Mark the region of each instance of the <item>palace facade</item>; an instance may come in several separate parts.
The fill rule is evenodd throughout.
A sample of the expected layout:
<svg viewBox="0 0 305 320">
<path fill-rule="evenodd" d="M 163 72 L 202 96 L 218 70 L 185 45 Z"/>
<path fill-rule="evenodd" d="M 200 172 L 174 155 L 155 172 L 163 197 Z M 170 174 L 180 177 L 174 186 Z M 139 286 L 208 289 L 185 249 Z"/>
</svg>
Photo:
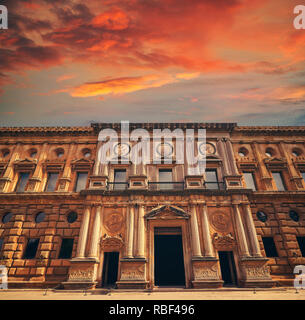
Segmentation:
<svg viewBox="0 0 305 320">
<path fill-rule="evenodd" d="M 133 164 L 128 161 L 111 162 L 107 165 L 98 162 L 98 151 L 104 142 L 98 140 L 100 131 L 107 128 L 121 132 L 121 123 L 96 123 L 86 127 L 48 127 L 0 128 L 0 265 L 6 266 L 9 288 L 55 287 L 70 288 L 88 288 L 111 287 L 137 289 L 152 289 L 165 286 L 170 287 L 199 288 L 230 286 L 247 287 L 293 286 L 295 265 L 305 264 L 305 127 L 261 127 L 239 126 L 233 123 L 130 123 L 130 130 L 143 129 L 148 130 L 151 140 L 154 129 L 187 130 L 206 129 L 206 168 L 204 173 L 190 173 L 185 164 L 174 161 L 178 138 L 169 143 L 163 140 L 157 145 L 151 144 L 160 158 L 160 163 Z M 131 142 L 120 141 L 113 147 L 121 160 L 129 154 Z M 174 156 L 171 164 L 166 160 L 168 155 Z"/>
</svg>

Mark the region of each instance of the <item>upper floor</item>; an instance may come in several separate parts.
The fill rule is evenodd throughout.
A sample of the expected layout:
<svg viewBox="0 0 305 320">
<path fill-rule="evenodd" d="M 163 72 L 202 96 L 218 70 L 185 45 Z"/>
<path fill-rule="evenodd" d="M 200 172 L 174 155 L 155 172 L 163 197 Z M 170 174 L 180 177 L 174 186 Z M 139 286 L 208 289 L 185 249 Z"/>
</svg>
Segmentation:
<svg viewBox="0 0 305 320">
<path fill-rule="evenodd" d="M 98 123 L 85 127 L 0 128 L 0 193 L 61 192 L 77 193 L 83 190 L 97 190 L 120 191 L 126 190 L 175 191 L 188 189 L 205 190 L 251 189 L 255 192 L 266 191 L 305 191 L 305 127 L 250 127 L 238 126 L 233 123 L 146 123 L 128 124 L 128 141 L 122 134 L 121 123 Z M 108 138 L 103 140 L 100 134 L 103 129 L 117 131 L 117 139 Z M 109 161 L 105 164 L 101 162 L 100 151 L 108 142 L 109 146 L 107 153 Z M 136 163 L 130 158 L 133 151 L 146 160 Z M 197 161 L 196 166 L 190 165 L 189 156 L 192 152 Z M 189 135 L 193 129 L 193 136 Z M 200 130 L 205 130 L 204 135 Z"/>
</svg>

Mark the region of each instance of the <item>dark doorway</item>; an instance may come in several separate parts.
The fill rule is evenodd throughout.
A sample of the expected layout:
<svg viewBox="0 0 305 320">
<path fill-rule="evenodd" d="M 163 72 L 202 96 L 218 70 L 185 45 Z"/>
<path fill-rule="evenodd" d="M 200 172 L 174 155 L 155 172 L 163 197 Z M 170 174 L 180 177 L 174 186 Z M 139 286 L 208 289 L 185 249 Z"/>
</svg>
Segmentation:
<svg viewBox="0 0 305 320">
<path fill-rule="evenodd" d="M 222 279 L 224 282 L 223 286 L 235 286 L 237 285 L 237 281 L 236 270 L 234 261 L 233 252 L 231 251 L 220 251 L 218 252 L 219 256 L 219 260 L 221 269 Z"/>
<path fill-rule="evenodd" d="M 155 286 L 185 286 L 185 274 L 184 265 L 183 250 L 181 230 L 180 228 L 156 228 L 154 238 L 154 253 L 155 275 Z"/>
<path fill-rule="evenodd" d="M 119 252 L 105 252 L 104 255 L 103 271 L 102 276 L 102 287 L 115 287 L 116 282 L 117 280 L 118 272 Z"/>
</svg>

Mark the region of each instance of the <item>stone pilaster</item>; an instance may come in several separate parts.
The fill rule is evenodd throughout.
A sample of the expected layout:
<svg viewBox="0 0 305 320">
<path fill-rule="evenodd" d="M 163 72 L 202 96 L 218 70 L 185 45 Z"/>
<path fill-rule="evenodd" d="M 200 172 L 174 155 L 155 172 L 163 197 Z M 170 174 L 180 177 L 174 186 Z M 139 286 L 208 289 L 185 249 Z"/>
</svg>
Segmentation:
<svg viewBox="0 0 305 320">
<path fill-rule="evenodd" d="M 213 248 L 212 243 L 209 226 L 208 216 L 207 207 L 205 203 L 203 206 L 202 216 L 203 228 L 204 252 L 204 256 L 207 257 L 213 257 Z"/>
<path fill-rule="evenodd" d="M 251 209 L 249 204 L 246 204 L 244 205 L 246 222 L 247 223 L 249 236 L 251 243 L 254 257 L 262 257 L 256 231 L 253 220 Z"/>
<path fill-rule="evenodd" d="M 100 235 L 100 229 L 101 213 L 102 209 L 99 205 L 96 209 L 94 221 L 93 226 L 92 236 L 90 248 L 88 256 L 91 258 L 98 258 L 98 251 Z"/>
<path fill-rule="evenodd" d="M 3 175 L 0 179 L 0 192 L 8 192 L 13 191 L 10 187 L 14 177 L 14 161 L 18 160 L 20 156 L 21 146 L 20 142 L 19 144 L 18 142 L 12 153 L 12 155 L 10 159 L 6 169 Z"/>
<path fill-rule="evenodd" d="M 200 244 L 199 231 L 197 218 L 196 205 L 192 204 L 191 207 L 191 220 L 190 218 L 191 227 L 192 235 L 191 233 L 192 240 L 193 258 L 203 257 L 202 256 Z"/>
<path fill-rule="evenodd" d="M 238 236 L 238 242 L 242 258 L 243 257 L 248 257 L 250 256 L 248 246 L 244 228 L 238 204 L 233 204 L 235 221 L 236 223 L 236 229 Z"/>
<path fill-rule="evenodd" d="M 145 258 L 145 220 L 144 222 L 145 209 L 144 205 L 140 204 L 139 206 L 138 213 L 138 238 L 137 245 L 138 243 L 137 256 L 139 258 Z"/>
</svg>

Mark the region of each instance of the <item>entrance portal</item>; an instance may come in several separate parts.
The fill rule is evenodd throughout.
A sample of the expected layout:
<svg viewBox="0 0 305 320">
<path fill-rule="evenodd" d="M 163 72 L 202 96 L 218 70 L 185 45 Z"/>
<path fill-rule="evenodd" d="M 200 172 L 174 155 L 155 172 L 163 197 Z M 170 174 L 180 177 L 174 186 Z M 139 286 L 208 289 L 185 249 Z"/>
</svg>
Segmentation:
<svg viewBox="0 0 305 320">
<path fill-rule="evenodd" d="M 185 272 L 184 267 L 183 248 L 182 241 L 181 228 L 155 228 L 154 243 L 154 256 L 155 274 L 154 272 L 156 286 L 185 286 Z"/>
<path fill-rule="evenodd" d="M 218 252 L 219 256 L 219 260 L 221 269 L 222 279 L 224 282 L 224 286 L 236 286 L 237 284 L 236 270 L 234 261 L 233 252 L 231 251 L 220 251 Z"/>
<path fill-rule="evenodd" d="M 105 252 L 104 255 L 103 269 L 102 278 L 102 287 L 114 287 L 116 283 L 118 274 L 118 270 L 119 252 Z"/>
</svg>

